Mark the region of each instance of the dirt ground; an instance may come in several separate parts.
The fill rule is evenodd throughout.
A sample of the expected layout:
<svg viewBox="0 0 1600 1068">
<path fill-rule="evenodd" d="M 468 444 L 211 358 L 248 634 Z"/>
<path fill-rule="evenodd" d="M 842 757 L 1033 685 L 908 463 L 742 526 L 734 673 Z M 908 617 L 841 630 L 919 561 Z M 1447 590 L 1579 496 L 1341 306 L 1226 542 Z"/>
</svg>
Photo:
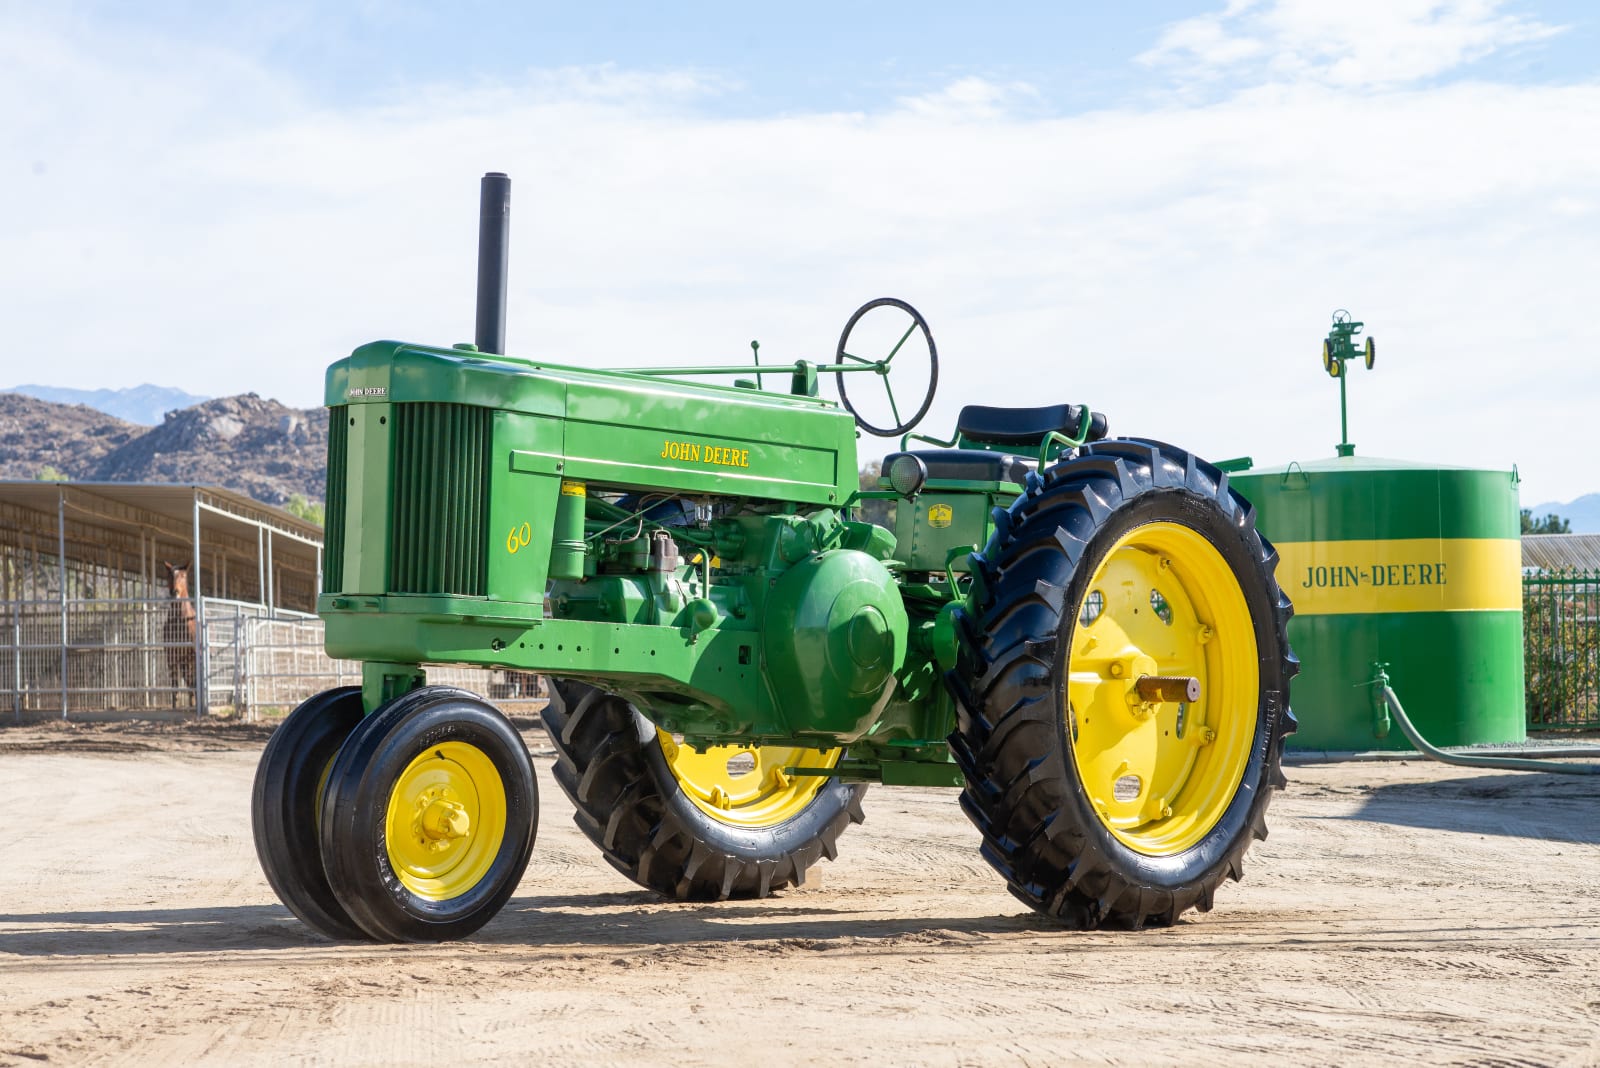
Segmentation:
<svg viewBox="0 0 1600 1068">
<path fill-rule="evenodd" d="M 836 1064 L 1600 1064 L 1600 778 L 1468 771 L 1416 761 L 1296 766 L 1243 881 L 1218 893 L 1216 910 L 1164 930 L 1083 934 L 1052 929 L 1022 909 L 983 862 L 953 791 L 874 788 L 867 797 L 868 816 L 808 887 L 764 901 L 707 906 L 666 904 L 616 875 L 574 827 L 541 734 L 531 731 L 544 805 L 533 862 L 511 906 L 469 943 L 400 947 L 328 943 L 310 932 L 277 903 L 254 858 L 247 799 L 264 729 L 108 726 L 0 728 L 0 805 L 0 1064 L 162 1063 L 435 1065 L 468 1062 L 601 1065 Z"/>
</svg>

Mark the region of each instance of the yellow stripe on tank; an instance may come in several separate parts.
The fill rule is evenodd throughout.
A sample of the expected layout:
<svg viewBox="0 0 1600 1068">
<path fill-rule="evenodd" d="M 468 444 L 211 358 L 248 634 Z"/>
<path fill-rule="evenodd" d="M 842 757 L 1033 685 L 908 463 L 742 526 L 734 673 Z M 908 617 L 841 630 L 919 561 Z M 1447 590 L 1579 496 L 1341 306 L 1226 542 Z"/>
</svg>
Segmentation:
<svg viewBox="0 0 1600 1068">
<path fill-rule="evenodd" d="M 1295 615 L 1461 611 L 1519 611 L 1521 607 L 1521 545 L 1516 539 L 1423 539 L 1278 543 L 1276 548 L 1280 555 L 1276 578 L 1293 603 Z"/>
</svg>

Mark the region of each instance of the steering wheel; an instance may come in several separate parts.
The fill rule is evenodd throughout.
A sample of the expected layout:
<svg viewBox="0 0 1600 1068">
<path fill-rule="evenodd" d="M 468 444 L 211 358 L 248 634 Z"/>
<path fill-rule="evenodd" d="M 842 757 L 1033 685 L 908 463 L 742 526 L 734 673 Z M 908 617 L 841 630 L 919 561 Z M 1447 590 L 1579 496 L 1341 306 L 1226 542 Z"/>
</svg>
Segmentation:
<svg viewBox="0 0 1600 1068">
<path fill-rule="evenodd" d="M 860 364 L 855 374 L 875 373 L 881 380 L 887 401 L 887 413 L 892 421 L 889 426 L 882 426 L 883 412 L 875 410 L 867 415 L 848 395 L 846 385 L 847 371 L 835 371 L 840 399 L 862 430 L 879 437 L 892 437 L 904 434 L 916 426 L 930 408 L 937 386 L 938 364 L 936 347 L 924 317 L 906 301 L 886 297 L 870 301 L 859 308 L 846 323 L 836 351 L 836 364 Z M 919 406 L 909 418 L 903 418 L 891 380 L 891 366 L 900 373 L 902 388 L 919 383 L 922 377 L 920 352 L 926 349 L 926 386 Z M 887 355 L 875 361 L 851 350 L 851 337 L 858 327 L 862 328 L 861 344 L 889 347 Z M 869 316 L 875 309 L 892 309 L 885 313 Z M 920 332 L 921 342 L 914 342 L 912 337 Z"/>
</svg>

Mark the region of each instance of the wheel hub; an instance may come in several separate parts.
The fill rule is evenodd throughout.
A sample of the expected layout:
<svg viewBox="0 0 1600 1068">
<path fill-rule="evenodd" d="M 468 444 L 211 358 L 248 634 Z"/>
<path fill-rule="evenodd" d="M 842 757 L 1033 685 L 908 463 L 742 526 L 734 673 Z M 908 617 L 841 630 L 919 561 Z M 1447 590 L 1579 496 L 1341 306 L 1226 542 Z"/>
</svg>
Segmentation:
<svg viewBox="0 0 1600 1068">
<path fill-rule="evenodd" d="M 445 845 L 450 841 L 466 838 L 471 832 L 471 819 L 462 803 L 440 797 L 428 801 L 426 796 L 418 799 L 419 810 L 418 828 L 422 836 L 436 844 Z"/>
<path fill-rule="evenodd" d="M 713 746 L 700 753 L 687 745 L 677 743 L 671 735 L 657 731 L 660 748 L 674 777 L 692 804 L 724 823 L 750 827 L 772 826 L 794 817 L 806 808 L 829 779 L 825 775 L 805 774 L 790 775 L 786 768 L 825 769 L 836 765 L 842 751 L 774 746 L 757 747 Z"/>
<path fill-rule="evenodd" d="M 402 885 L 428 900 L 446 900 L 470 890 L 488 871 L 505 830 L 507 799 L 497 768 L 482 750 L 463 742 L 445 742 L 417 756 L 396 779 L 390 793 L 387 827 L 387 847 L 391 865 Z"/>
<path fill-rule="evenodd" d="M 1195 846 L 1221 817 L 1241 780 L 1254 730 L 1258 692 L 1254 670 L 1255 644 L 1249 611 L 1231 570 L 1213 545 L 1187 527 L 1161 521 L 1136 528 L 1114 543 L 1092 575 L 1074 629 L 1066 687 L 1068 726 L 1074 761 L 1092 808 L 1115 836 L 1134 849 L 1153 855 L 1167 855 Z"/>
</svg>

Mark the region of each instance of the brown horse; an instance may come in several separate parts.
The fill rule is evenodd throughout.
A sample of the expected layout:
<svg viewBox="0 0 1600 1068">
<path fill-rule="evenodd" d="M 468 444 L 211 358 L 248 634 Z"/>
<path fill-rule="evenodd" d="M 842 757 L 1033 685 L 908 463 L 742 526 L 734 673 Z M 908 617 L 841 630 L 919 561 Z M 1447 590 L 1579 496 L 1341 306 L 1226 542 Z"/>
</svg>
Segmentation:
<svg viewBox="0 0 1600 1068">
<path fill-rule="evenodd" d="M 192 688 L 196 675 L 196 614 L 189 588 L 189 571 L 192 561 L 176 566 L 163 560 L 167 578 L 168 593 L 173 600 L 163 627 L 163 640 L 169 673 L 176 687 L 186 689 Z M 173 708 L 178 706 L 178 692 L 175 688 L 172 697 Z"/>
</svg>

